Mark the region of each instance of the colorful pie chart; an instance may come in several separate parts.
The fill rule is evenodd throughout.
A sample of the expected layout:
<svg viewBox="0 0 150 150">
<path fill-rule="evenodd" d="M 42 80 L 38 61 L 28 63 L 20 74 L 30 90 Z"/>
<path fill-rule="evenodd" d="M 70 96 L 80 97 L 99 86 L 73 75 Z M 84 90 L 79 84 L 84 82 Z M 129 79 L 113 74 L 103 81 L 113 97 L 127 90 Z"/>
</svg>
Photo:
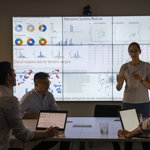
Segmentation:
<svg viewBox="0 0 150 150">
<path fill-rule="evenodd" d="M 46 45 L 47 42 L 46 39 L 42 38 L 39 40 L 39 44 L 43 46 Z"/>
<path fill-rule="evenodd" d="M 39 26 L 39 29 L 41 32 L 45 32 L 47 28 L 44 24 L 43 24 Z"/>
<path fill-rule="evenodd" d="M 34 39 L 30 38 L 27 40 L 27 44 L 30 46 L 34 45 L 35 43 Z"/>
<path fill-rule="evenodd" d="M 23 43 L 22 39 L 19 38 L 15 40 L 15 44 L 18 46 L 22 45 Z"/>
<path fill-rule="evenodd" d="M 30 25 L 27 26 L 27 30 L 30 32 L 32 32 L 36 29 L 35 28 L 34 26 L 30 24 Z"/>
<path fill-rule="evenodd" d="M 23 28 L 22 25 L 19 24 L 15 26 L 16 33 L 17 32 L 21 32 Z"/>
</svg>

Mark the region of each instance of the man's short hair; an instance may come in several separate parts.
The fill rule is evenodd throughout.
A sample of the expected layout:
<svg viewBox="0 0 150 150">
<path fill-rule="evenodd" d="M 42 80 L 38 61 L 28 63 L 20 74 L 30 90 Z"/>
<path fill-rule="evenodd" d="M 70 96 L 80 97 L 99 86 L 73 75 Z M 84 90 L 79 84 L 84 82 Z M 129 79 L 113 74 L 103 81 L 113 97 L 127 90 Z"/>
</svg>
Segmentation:
<svg viewBox="0 0 150 150">
<path fill-rule="evenodd" d="M 37 80 L 42 80 L 50 76 L 46 73 L 42 72 L 39 72 L 35 74 L 34 77 L 34 82 Z"/>
<path fill-rule="evenodd" d="M 0 62 L 0 85 L 5 85 L 6 79 L 8 74 L 11 75 L 12 75 L 12 72 L 11 63 L 6 61 L 2 61 L 4 62 Z"/>
</svg>

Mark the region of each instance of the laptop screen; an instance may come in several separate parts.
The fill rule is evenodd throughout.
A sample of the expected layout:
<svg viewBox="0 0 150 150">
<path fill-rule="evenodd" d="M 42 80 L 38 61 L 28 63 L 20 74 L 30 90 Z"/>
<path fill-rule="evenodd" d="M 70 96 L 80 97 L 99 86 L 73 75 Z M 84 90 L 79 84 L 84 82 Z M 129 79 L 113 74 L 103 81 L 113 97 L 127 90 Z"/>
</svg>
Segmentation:
<svg viewBox="0 0 150 150">
<path fill-rule="evenodd" d="M 66 111 L 41 111 L 39 115 L 39 119 L 38 120 L 36 129 L 38 130 L 38 129 L 42 130 L 40 129 L 46 129 L 51 126 L 55 127 L 55 126 L 59 127 L 60 132 L 61 131 L 64 131 L 65 129 L 66 121 L 67 117 L 67 113 L 69 112 Z"/>
<path fill-rule="evenodd" d="M 120 110 L 119 113 L 123 129 L 129 131 L 131 131 L 137 128 L 139 124 L 139 120 L 137 114 L 136 109 L 127 109 L 125 110 Z"/>
</svg>

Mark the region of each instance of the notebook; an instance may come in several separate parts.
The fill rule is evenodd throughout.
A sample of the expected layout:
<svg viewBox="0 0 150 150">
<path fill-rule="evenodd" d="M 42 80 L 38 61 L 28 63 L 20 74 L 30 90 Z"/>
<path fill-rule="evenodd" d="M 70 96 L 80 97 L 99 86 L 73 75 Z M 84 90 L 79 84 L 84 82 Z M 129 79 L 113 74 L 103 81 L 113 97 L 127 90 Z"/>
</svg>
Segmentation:
<svg viewBox="0 0 150 150">
<path fill-rule="evenodd" d="M 66 123 L 68 112 L 69 111 L 51 111 L 41 110 L 39 116 L 36 127 L 37 132 L 39 130 L 45 130 L 49 127 L 51 126 L 55 127 L 55 126 L 59 127 L 59 131 L 63 131 L 61 133 L 65 131 Z"/>
</svg>

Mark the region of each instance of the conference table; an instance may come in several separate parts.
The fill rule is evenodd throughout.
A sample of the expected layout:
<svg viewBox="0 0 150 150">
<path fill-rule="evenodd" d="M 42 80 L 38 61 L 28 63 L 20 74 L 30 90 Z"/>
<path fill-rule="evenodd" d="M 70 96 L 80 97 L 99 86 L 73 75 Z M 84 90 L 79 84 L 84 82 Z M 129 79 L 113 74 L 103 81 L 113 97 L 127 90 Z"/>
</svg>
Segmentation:
<svg viewBox="0 0 150 150">
<path fill-rule="evenodd" d="M 122 130 L 121 122 L 119 121 L 113 121 L 117 118 L 115 117 L 68 117 L 67 119 L 66 128 L 64 134 L 61 134 L 57 137 L 44 139 L 41 141 L 106 141 L 121 141 L 126 142 L 124 141 L 141 142 L 150 142 L 150 139 L 148 138 L 142 138 L 134 137 L 130 139 L 121 138 L 117 136 L 117 134 L 118 130 Z M 24 119 L 23 122 L 26 128 L 27 128 L 32 131 L 35 131 L 36 127 L 37 119 Z M 100 122 L 108 122 L 109 124 L 108 134 L 100 134 Z M 81 125 L 91 125 L 91 127 L 72 127 L 76 124 Z M 11 141 L 17 141 L 17 139 L 13 136 L 11 136 Z"/>
</svg>

